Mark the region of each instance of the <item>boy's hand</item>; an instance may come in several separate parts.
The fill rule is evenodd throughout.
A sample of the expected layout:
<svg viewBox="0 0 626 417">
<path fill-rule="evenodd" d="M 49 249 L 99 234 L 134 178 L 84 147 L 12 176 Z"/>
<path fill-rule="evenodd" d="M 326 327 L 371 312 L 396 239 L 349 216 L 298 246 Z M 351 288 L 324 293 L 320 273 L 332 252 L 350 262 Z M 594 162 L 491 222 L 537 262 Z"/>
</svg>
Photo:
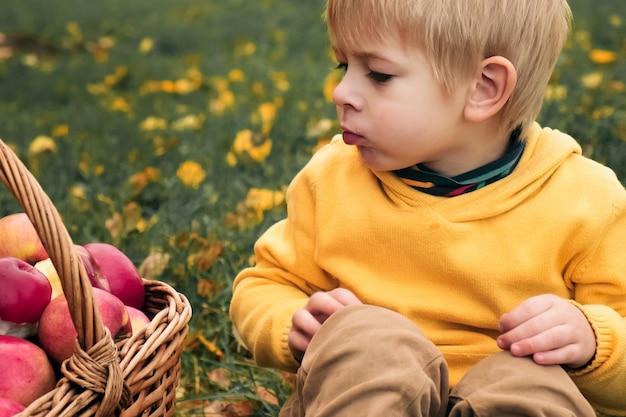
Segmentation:
<svg viewBox="0 0 626 417">
<path fill-rule="evenodd" d="M 508 349 L 515 356 L 525 356 L 532 355 L 534 361 L 539 364 L 548 365 L 558 364 L 574 368 L 582 367 L 592 359 L 595 353 L 596 345 L 595 333 L 583 313 L 575 306 L 566 300 L 557 296 L 549 294 L 539 295 L 523 302 L 512 311 L 503 315 L 500 320 L 499 326 L 502 333 L 497 339 L 498 346 L 502 349 Z"/>
<path fill-rule="evenodd" d="M 333 314 L 339 310 L 349 305 L 357 305 L 362 304 L 354 294 L 346 289 L 339 288 L 326 292 L 318 292 L 311 295 L 307 304 L 303 309 L 299 310 L 293 315 L 292 322 L 292 326 L 288 336 L 288 345 L 294 357 L 300 362 L 313 336 L 325 321 Z"/>
</svg>

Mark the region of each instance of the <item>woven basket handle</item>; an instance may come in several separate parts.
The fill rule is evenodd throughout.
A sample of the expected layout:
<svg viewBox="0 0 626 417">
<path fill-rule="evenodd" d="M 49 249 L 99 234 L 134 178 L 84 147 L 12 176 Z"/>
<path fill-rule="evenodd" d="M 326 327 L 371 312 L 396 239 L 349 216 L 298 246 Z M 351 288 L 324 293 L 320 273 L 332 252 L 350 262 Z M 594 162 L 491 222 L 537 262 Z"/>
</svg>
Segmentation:
<svg viewBox="0 0 626 417">
<path fill-rule="evenodd" d="M 105 338 L 110 338 L 95 304 L 91 285 L 85 268 L 64 225 L 58 212 L 37 181 L 15 154 L 4 142 L 0 139 L 0 179 L 20 204 L 33 224 L 45 249 L 58 273 L 77 335 L 77 339 L 82 350 L 86 352 Z M 110 407 L 116 408 L 123 394 L 124 386 L 119 363 L 109 364 L 102 386 L 93 390 L 106 396 L 99 414 L 111 413 Z"/>
<path fill-rule="evenodd" d="M 81 260 L 74 249 L 72 240 L 62 222 L 58 212 L 37 181 L 15 154 L 4 142 L 0 141 L 0 177 L 5 185 L 20 204 L 33 224 L 53 264 L 59 275 L 79 341 L 84 350 L 88 350 L 91 346 L 104 337 L 104 328 L 97 309 L 94 303 L 89 279 Z"/>
</svg>

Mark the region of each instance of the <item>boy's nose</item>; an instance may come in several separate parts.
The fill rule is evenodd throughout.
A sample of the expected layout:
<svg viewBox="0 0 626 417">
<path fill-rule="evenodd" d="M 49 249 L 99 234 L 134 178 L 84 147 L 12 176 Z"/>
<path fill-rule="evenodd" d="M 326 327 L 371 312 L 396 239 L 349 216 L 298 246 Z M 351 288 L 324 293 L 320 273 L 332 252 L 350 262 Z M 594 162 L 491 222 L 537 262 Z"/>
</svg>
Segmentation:
<svg viewBox="0 0 626 417">
<path fill-rule="evenodd" d="M 361 106 L 361 99 L 360 99 L 352 85 L 349 81 L 347 74 L 346 74 L 339 84 L 335 88 L 332 95 L 332 98 L 337 107 L 344 107 L 349 106 L 359 110 Z"/>
</svg>

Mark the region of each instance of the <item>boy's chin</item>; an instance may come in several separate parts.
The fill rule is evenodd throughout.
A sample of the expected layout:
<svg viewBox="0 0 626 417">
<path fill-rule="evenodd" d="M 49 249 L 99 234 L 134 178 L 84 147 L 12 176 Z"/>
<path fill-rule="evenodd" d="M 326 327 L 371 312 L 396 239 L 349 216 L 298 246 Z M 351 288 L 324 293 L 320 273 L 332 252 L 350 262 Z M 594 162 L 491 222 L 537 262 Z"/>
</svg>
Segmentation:
<svg viewBox="0 0 626 417">
<path fill-rule="evenodd" d="M 394 171 L 400 169 L 406 168 L 405 163 L 400 162 L 388 157 L 382 155 L 371 148 L 367 147 L 357 146 L 363 164 L 368 168 L 373 171 L 385 172 L 386 171 Z"/>
</svg>

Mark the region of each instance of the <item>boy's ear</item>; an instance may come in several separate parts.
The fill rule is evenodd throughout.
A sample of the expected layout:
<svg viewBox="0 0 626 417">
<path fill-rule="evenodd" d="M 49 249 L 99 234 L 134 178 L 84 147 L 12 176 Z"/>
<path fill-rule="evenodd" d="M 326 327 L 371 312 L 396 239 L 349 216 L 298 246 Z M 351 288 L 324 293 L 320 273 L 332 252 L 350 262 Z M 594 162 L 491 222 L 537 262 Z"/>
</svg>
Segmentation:
<svg viewBox="0 0 626 417">
<path fill-rule="evenodd" d="M 507 59 L 501 56 L 493 56 L 482 61 L 475 76 L 472 80 L 472 86 L 468 96 L 464 110 L 464 116 L 466 120 L 476 122 L 486 120 L 499 112 L 511 96 L 517 81 L 517 73 L 513 64 Z"/>
</svg>

